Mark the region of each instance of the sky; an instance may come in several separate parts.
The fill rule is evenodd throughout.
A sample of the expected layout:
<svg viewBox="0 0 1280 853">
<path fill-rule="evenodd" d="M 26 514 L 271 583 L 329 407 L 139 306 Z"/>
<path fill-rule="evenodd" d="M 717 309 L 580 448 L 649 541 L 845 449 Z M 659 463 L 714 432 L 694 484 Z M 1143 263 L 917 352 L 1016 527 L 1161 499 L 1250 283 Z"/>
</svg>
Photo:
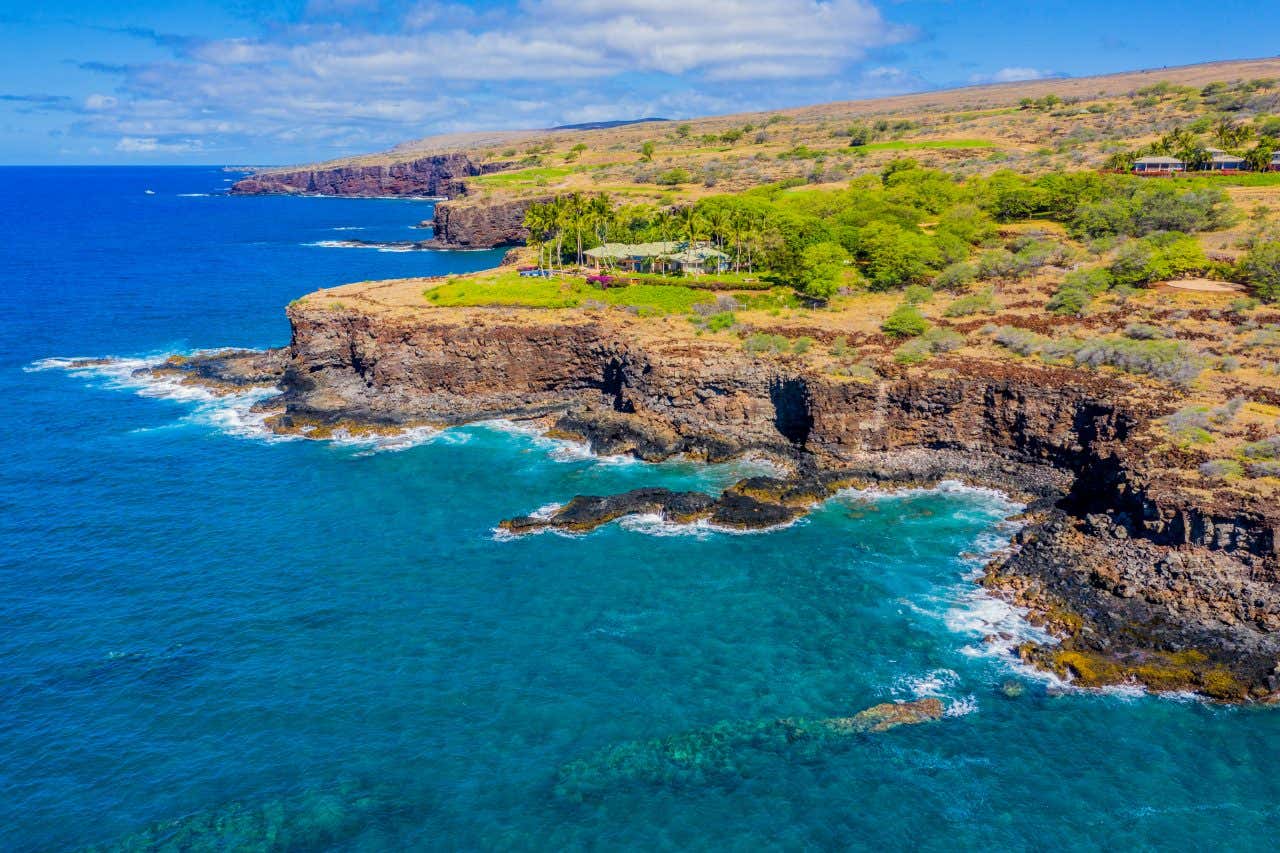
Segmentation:
<svg viewBox="0 0 1280 853">
<path fill-rule="evenodd" d="M 1280 30 L 1258 3 L 1096 0 L 465 0 L 0 0 L 0 164 L 276 164 L 306 162 L 378 150 L 403 141 L 449 131 L 529 128 L 647 116 L 682 118 L 853 99 L 985 82 L 1084 75 L 1276 54 Z"/>
</svg>

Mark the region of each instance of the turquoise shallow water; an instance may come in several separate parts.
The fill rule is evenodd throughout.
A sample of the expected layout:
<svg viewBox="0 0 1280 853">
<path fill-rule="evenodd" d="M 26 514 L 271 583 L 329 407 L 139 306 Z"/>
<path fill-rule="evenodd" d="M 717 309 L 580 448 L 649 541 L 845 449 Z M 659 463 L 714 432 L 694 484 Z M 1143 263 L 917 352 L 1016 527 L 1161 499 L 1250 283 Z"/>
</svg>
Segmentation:
<svg viewBox="0 0 1280 853">
<path fill-rule="evenodd" d="M 922 849 L 1271 848 L 1280 819 L 1280 718 L 1274 712 L 1120 694 L 1053 693 L 987 650 L 982 635 L 1014 624 L 967 582 L 981 552 L 1006 540 L 1011 506 L 993 494 L 960 490 L 836 498 L 799 524 L 766 534 L 738 535 L 631 522 L 578 538 L 546 534 L 508 542 L 492 532 L 497 520 L 573 496 L 653 484 L 716 488 L 758 465 L 699 466 L 603 460 L 500 424 L 434 434 L 399 450 L 263 439 L 241 401 L 216 401 L 130 383 L 127 360 L 103 371 L 69 372 L 42 359 L 108 355 L 130 360 L 218 345 L 272 345 L 288 340 L 280 306 L 312 288 L 355 279 L 489 266 L 494 254 L 383 253 L 309 245 L 356 226 L 367 239 L 413 239 L 424 203 L 184 196 L 224 186 L 216 170 L 173 170 L 7 170 L 0 378 L 7 416 L 0 453 L 0 848 L 42 851 L 111 843 L 170 821 L 157 835 L 215 849 L 250 848 L 265 835 L 292 849 Z M 843 717 L 878 702 L 932 695 L 947 703 L 946 719 L 812 751 L 741 742 L 709 772 L 656 781 L 597 774 L 581 799 L 568 795 L 560 768 L 609 748 L 728 723 L 729 728 L 778 717 Z M 998 687 L 1013 678 L 1027 689 L 1010 699 Z"/>
</svg>

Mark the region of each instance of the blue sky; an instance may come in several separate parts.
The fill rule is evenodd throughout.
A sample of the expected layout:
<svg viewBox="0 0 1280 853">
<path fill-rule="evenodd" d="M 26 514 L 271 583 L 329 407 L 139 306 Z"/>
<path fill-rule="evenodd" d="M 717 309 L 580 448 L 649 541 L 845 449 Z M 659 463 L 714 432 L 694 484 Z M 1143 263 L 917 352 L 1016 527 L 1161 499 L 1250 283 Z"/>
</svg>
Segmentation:
<svg viewBox="0 0 1280 853">
<path fill-rule="evenodd" d="M 173 0 L 0 0 L 0 163 L 216 163 L 259 164 L 301 162 L 375 150 L 430 133 L 469 129 L 521 128 L 654 115 L 676 118 L 866 97 L 996 80 L 1089 74 L 1276 54 L 1280 31 L 1257 2 L 1103 2 L 1099 0 L 474 0 L 465 3 L 418 0 Z"/>
</svg>

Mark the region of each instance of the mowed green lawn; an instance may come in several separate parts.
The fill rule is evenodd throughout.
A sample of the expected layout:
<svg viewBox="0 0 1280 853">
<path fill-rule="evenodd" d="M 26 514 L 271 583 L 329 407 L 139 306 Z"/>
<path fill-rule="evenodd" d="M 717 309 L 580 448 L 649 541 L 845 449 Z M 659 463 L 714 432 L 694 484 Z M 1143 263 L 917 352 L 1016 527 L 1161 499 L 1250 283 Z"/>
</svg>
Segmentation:
<svg viewBox="0 0 1280 853">
<path fill-rule="evenodd" d="M 514 272 L 503 272 L 498 274 L 455 279 L 428 289 L 423 293 L 428 303 L 443 307 L 467 307 L 510 306 L 540 308 L 569 308 L 581 306 L 591 301 L 622 307 L 631 307 L 650 314 L 677 314 L 690 312 L 695 304 L 714 301 L 714 294 L 686 286 L 639 284 L 601 290 L 574 279 L 525 278 Z"/>
</svg>

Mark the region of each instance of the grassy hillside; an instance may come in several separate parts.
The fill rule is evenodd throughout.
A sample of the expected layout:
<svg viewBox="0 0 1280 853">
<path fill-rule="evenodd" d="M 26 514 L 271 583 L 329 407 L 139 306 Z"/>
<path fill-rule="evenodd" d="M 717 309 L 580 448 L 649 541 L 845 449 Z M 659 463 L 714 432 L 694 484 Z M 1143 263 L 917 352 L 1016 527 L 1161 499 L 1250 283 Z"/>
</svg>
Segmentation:
<svg viewBox="0 0 1280 853">
<path fill-rule="evenodd" d="M 1280 58 L 1207 64 L 1094 77 L 1003 84 L 756 113 L 634 125 L 596 130 L 478 132 L 446 135 L 404 143 L 390 151 L 318 165 L 386 164 L 438 153 L 463 151 L 482 163 L 511 163 L 507 169 L 471 182 L 476 197 L 507 197 L 577 190 L 606 192 L 618 199 L 668 203 L 796 178 L 815 184 L 837 184 L 859 175 L 876 173 L 888 162 L 906 152 L 926 166 L 944 168 L 962 175 L 990 173 L 1005 167 L 1026 173 L 1101 166 L 1112 154 L 1146 144 L 1171 130 L 1226 117 L 1247 123 L 1280 113 L 1280 90 L 1251 88 L 1250 81 L 1280 79 Z"/>
</svg>

